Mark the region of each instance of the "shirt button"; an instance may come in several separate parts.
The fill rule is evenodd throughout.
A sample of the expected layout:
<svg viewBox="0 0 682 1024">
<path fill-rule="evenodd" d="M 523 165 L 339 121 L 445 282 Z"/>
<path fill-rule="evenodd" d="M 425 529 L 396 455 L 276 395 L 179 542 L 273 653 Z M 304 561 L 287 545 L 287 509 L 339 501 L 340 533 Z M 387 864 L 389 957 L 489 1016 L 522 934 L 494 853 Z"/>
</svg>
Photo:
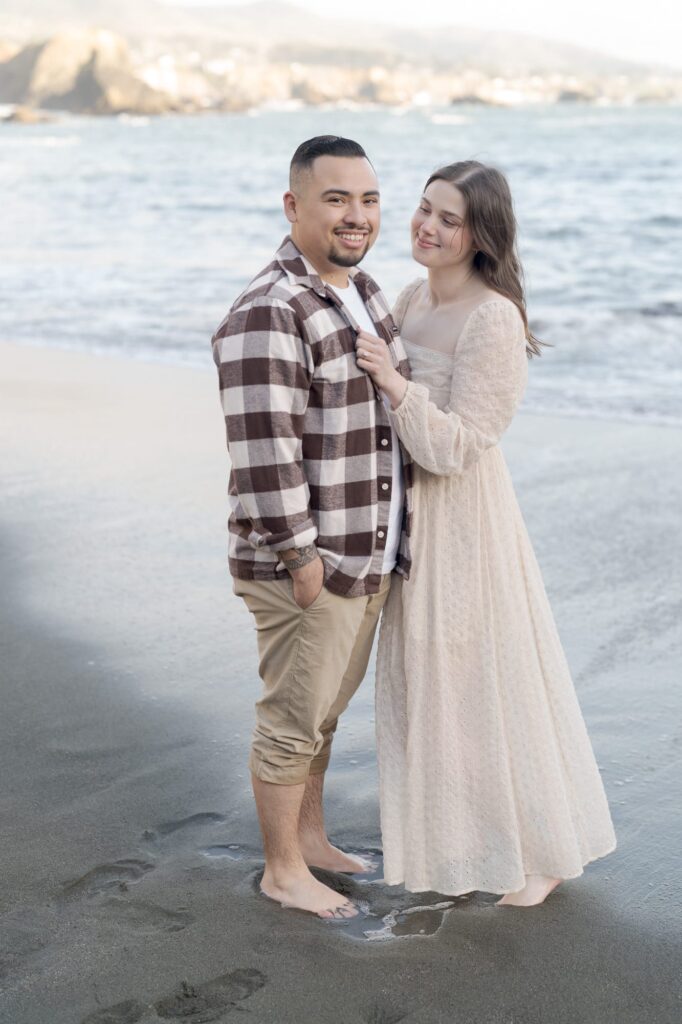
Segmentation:
<svg viewBox="0 0 682 1024">
<path fill-rule="evenodd" d="M 384 438 L 382 439 L 381 440 L 381 445 L 384 446 L 388 446 L 388 439 Z"/>
<path fill-rule="evenodd" d="M 385 535 L 384 531 L 380 530 L 377 535 L 379 537 L 377 538 L 383 539 Z"/>
<path fill-rule="evenodd" d="M 383 483 L 382 486 L 382 490 L 384 490 L 385 491 L 389 489 L 389 484 L 387 483 Z"/>
</svg>

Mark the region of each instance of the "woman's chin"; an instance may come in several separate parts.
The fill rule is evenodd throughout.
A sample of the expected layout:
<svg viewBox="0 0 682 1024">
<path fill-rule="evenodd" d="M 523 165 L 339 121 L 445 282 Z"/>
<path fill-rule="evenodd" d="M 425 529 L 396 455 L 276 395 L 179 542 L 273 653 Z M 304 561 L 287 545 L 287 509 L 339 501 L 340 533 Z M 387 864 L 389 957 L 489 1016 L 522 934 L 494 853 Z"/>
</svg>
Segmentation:
<svg viewBox="0 0 682 1024">
<path fill-rule="evenodd" d="M 429 266 L 431 261 L 430 258 L 430 251 L 419 248 L 417 245 L 413 245 L 412 250 L 412 255 L 414 260 L 422 265 Z"/>
</svg>

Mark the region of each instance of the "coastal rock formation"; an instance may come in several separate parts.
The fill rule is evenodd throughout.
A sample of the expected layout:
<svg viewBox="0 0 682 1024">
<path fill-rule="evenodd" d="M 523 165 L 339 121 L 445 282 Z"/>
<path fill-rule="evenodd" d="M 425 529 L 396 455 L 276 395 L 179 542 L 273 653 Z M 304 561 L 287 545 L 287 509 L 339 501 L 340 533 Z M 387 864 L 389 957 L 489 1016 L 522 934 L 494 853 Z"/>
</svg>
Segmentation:
<svg viewBox="0 0 682 1024">
<path fill-rule="evenodd" d="M 42 110 L 38 110 L 30 107 L 18 106 L 6 116 L 1 119 L 8 123 L 31 124 L 38 124 L 49 123 L 54 120 L 54 116 L 47 113 Z"/>
<path fill-rule="evenodd" d="M 59 33 L 46 42 L 27 46 L 0 65 L 0 102 L 21 104 L 25 106 L 64 110 L 76 113 L 105 114 L 124 112 L 156 114 L 176 108 L 172 98 L 154 89 L 137 77 L 132 66 L 126 41 L 113 33 L 102 30 L 83 31 Z"/>
<path fill-rule="evenodd" d="M 508 33 L 448 28 L 416 32 L 379 24 L 357 35 L 355 23 L 269 0 L 247 6 L 193 8 L 147 0 L 49 0 L 4 0 L 3 25 L 9 41 L 0 41 L 0 104 L 87 114 L 239 112 L 262 108 L 343 104 L 354 106 L 378 105 L 402 108 L 481 104 L 508 107 L 528 104 L 682 102 L 682 74 L 637 65 L 571 46 Z M 45 42 L 36 32 L 56 32 Z M 94 22 L 107 28 L 85 28 Z M 27 120 L 25 111 L 15 119 Z"/>
</svg>

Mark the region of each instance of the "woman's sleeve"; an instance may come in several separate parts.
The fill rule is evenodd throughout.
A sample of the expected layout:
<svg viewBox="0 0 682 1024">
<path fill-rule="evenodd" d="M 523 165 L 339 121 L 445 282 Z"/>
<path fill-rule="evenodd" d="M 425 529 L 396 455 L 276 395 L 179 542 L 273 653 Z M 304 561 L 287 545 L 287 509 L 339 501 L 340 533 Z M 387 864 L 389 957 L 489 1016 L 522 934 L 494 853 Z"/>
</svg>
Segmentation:
<svg viewBox="0 0 682 1024">
<path fill-rule="evenodd" d="M 448 405 L 442 410 L 429 400 L 428 388 L 418 383 L 409 381 L 403 400 L 389 415 L 403 444 L 414 460 L 427 471 L 439 475 L 459 475 L 478 460 L 485 450 L 497 444 L 513 417 L 523 395 L 527 379 L 526 341 L 523 323 L 516 307 L 511 301 L 502 299 L 484 303 L 472 313 L 456 348 L 451 395 Z"/>
</svg>

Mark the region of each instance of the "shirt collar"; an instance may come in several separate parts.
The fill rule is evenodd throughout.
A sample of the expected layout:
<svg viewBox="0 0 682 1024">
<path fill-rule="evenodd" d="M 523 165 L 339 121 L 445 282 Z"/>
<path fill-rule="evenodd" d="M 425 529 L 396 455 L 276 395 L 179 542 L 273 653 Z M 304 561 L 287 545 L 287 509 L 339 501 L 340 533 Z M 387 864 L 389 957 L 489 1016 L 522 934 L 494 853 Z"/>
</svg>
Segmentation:
<svg viewBox="0 0 682 1024">
<path fill-rule="evenodd" d="M 275 256 L 276 260 L 292 284 L 301 286 L 312 290 L 321 297 L 326 298 L 330 297 L 325 284 L 309 260 L 302 254 L 288 234 L 284 239 Z M 357 267 L 350 267 L 349 276 L 358 288 L 364 300 L 369 298 L 367 285 L 372 279 Z"/>
</svg>

